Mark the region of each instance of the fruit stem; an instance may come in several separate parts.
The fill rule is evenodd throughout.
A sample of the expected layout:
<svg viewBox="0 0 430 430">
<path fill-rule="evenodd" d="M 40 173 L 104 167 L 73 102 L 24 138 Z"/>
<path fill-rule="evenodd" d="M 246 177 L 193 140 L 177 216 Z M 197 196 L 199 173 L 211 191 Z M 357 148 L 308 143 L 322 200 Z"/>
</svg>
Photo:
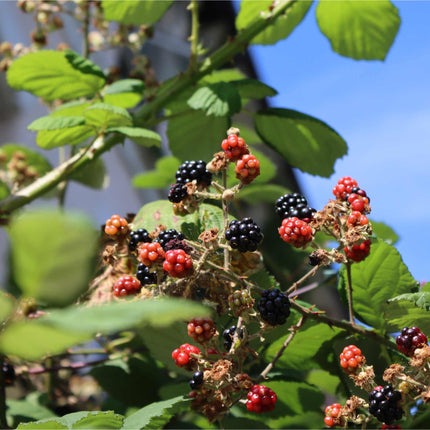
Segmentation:
<svg viewBox="0 0 430 430">
<path fill-rule="evenodd" d="M 321 266 L 315 266 L 310 270 L 301 278 L 292 284 L 292 285 L 287 291 L 287 293 L 288 295 L 297 290 L 297 286 L 301 284 L 303 282 L 309 277 L 314 275 L 320 267 Z"/>
<path fill-rule="evenodd" d="M 347 279 L 347 294 L 348 304 L 349 316 L 349 320 L 352 325 L 355 325 L 353 309 L 352 296 L 352 289 L 351 268 L 351 263 L 346 263 Z"/>
<path fill-rule="evenodd" d="M 90 53 L 89 46 L 89 40 L 88 35 L 89 31 L 90 11 L 90 2 L 87 3 L 80 6 L 83 7 L 84 11 L 83 25 L 82 29 L 83 37 L 83 43 L 82 56 L 87 59 L 88 58 Z"/>
<path fill-rule="evenodd" d="M 227 202 L 223 197 L 222 199 L 222 204 L 223 214 L 224 224 L 223 235 L 224 237 L 228 227 L 228 209 Z M 225 248 L 224 249 L 224 268 L 229 271 L 230 263 L 230 257 L 229 248 L 227 247 Z M 225 190 L 227 187 L 227 173 L 226 169 L 222 169 L 222 184 Z"/>
<path fill-rule="evenodd" d="M 260 374 L 256 381 L 258 383 L 267 378 L 268 373 L 270 372 L 275 365 L 277 361 L 283 354 L 285 350 L 293 339 L 295 335 L 303 325 L 306 319 L 306 315 L 302 315 L 302 316 L 296 325 L 292 325 L 290 328 L 291 333 L 286 339 L 282 346 L 274 358 L 271 363 L 269 363 L 266 367 Z"/>
<path fill-rule="evenodd" d="M 191 44 L 190 60 L 189 69 L 192 74 L 197 68 L 198 52 L 198 34 L 199 28 L 198 5 L 198 0 L 191 0 L 191 1 L 187 9 L 191 10 L 191 34 L 189 40 Z"/>
</svg>

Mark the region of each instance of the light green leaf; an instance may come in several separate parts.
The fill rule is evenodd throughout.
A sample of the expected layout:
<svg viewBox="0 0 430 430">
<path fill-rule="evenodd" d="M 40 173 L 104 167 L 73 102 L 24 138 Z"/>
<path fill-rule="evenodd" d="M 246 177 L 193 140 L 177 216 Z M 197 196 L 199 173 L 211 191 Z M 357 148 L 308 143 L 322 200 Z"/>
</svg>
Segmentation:
<svg viewBox="0 0 430 430">
<path fill-rule="evenodd" d="M 430 310 L 430 292 L 418 292 L 416 293 L 402 294 L 391 299 L 387 301 L 389 302 L 398 301 L 408 301 L 414 303 L 416 306 L 428 311 Z"/>
<path fill-rule="evenodd" d="M 96 103 L 87 108 L 83 113 L 87 124 L 92 125 L 96 127 L 102 127 L 106 128 L 110 127 L 131 126 L 132 124 L 132 119 L 129 113 L 123 108 L 116 106 L 110 105 L 106 103 Z"/>
<path fill-rule="evenodd" d="M 157 429 L 164 428 L 164 425 L 168 423 L 173 416 L 179 412 L 189 409 L 189 399 L 185 399 L 182 395 L 171 399 L 153 403 L 128 416 L 125 420 L 122 429 Z"/>
<path fill-rule="evenodd" d="M 17 428 L 18 429 L 25 429 L 34 430 L 38 429 L 42 430 L 49 429 L 68 429 L 68 427 L 63 424 L 59 422 L 59 418 L 58 420 L 52 419 L 48 420 L 43 420 L 36 422 L 24 423 L 20 423 Z"/>
<path fill-rule="evenodd" d="M 329 39 L 332 49 L 341 55 L 355 59 L 376 60 L 384 60 L 397 34 L 400 24 L 398 9 L 389 0 L 359 1 L 343 0 L 345 1 L 319 1 L 316 10 L 317 22 L 322 33 Z"/>
<path fill-rule="evenodd" d="M 84 141 L 95 134 L 95 128 L 85 125 L 68 128 L 61 129 L 55 130 L 47 130 L 38 132 L 36 139 L 36 143 L 43 149 L 51 149 L 62 146 L 69 145 L 76 145 Z"/>
<path fill-rule="evenodd" d="M 155 170 L 136 175 L 133 179 L 133 186 L 139 188 L 150 188 L 161 189 L 166 187 L 175 182 L 175 174 L 180 164 L 180 160 L 175 157 L 171 156 L 164 156 L 166 157 L 159 158 L 155 164 Z"/>
<path fill-rule="evenodd" d="M 387 320 L 384 314 L 387 306 L 387 300 L 402 294 L 416 292 L 417 290 L 417 285 L 397 250 L 383 241 L 379 241 L 371 245 L 370 254 L 365 260 L 359 263 L 355 263 L 351 265 L 353 308 L 356 315 L 363 322 L 373 327 L 384 334 L 387 329 Z M 347 279 L 346 270 L 344 267 L 340 272 L 339 287 L 342 291 L 346 291 Z"/>
<path fill-rule="evenodd" d="M 173 4 L 173 0 L 165 1 L 154 0 L 136 1 L 119 1 L 103 0 L 102 5 L 104 16 L 107 21 L 116 21 L 128 25 L 152 25 L 158 21 L 162 17 L 169 7 Z"/>
<path fill-rule="evenodd" d="M 0 200 L 2 200 L 9 196 L 10 195 L 10 191 L 8 186 L 7 185 L 7 184 L 0 180 Z"/>
<path fill-rule="evenodd" d="M 38 212 L 27 212 L 16 218 L 11 222 L 10 235 L 12 250 L 12 265 L 14 277 L 24 294 L 35 298 L 51 306 L 65 306 L 73 302 L 87 288 L 93 269 L 93 260 L 96 251 L 98 235 L 88 220 L 80 215 L 53 211 L 40 211 Z"/>
<path fill-rule="evenodd" d="M 399 239 L 399 237 L 393 229 L 386 224 L 382 222 L 376 222 L 372 220 L 370 220 L 372 226 L 372 230 L 375 235 L 376 235 L 378 239 L 384 240 L 387 244 L 393 245 L 397 243 Z"/>
<path fill-rule="evenodd" d="M 284 187 L 280 185 L 274 184 L 250 184 L 243 189 L 238 195 L 237 198 L 245 201 L 249 203 L 258 202 L 267 202 L 271 203 L 275 202 L 278 198 L 285 194 L 291 192 Z"/>
<path fill-rule="evenodd" d="M 216 70 L 211 73 L 212 74 L 207 75 L 199 81 L 202 85 L 206 85 L 221 82 L 229 82 L 241 80 L 247 77 L 238 69 L 234 68 L 226 68 L 228 69 Z"/>
<path fill-rule="evenodd" d="M 108 177 L 104 162 L 101 158 L 97 158 L 90 162 L 86 166 L 79 170 L 73 173 L 70 177 L 70 179 L 92 188 L 97 189 L 103 189 L 107 187 L 109 182 L 109 177 Z"/>
<path fill-rule="evenodd" d="M 278 94 L 276 90 L 269 86 L 255 79 L 242 79 L 229 82 L 236 87 L 241 97 L 244 98 L 260 99 L 261 98 L 274 96 Z"/>
<path fill-rule="evenodd" d="M 334 162 L 347 153 L 347 145 L 341 136 L 324 122 L 308 115 L 292 110 L 280 108 L 271 108 L 255 114 L 255 123 L 257 132 L 267 144 L 283 156 L 290 165 L 310 174 L 328 177 L 334 172 Z"/>
<path fill-rule="evenodd" d="M 386 306 L 384 310 L 384 316 L 387 320 L 387 332 L 393 333 L 394 332 L 398 332 L 404 327 L 418 326 L 426 334 L 430 333 L 430 324 L 429 311 L 415 305 L 413 302 L 404 300 L 400 301 L 390 301 Z"/>
<path fill-rule="evenodd" d="M 16 300 L 13 296 L 8 294 L 1 291 L 0 292 L 0 323 L 4 322 L 14 311 L 16 304 Z"/>
<path fill-rule="evenodd" d="M 106 103 L 125 108 L 132 108 L 138 104 L 142 100 L 145 87 L 144 83 L 140 80 L 134 79 L 123 79 L 113 83 L 105 88 L 103 92 L 104 100 Z"/>
<path fill-rule="evenodd" d="M 85 118 L 78 116 L 48 116 L 50 115 L 39 118 L 31 123 L 28 127 L 28 129 L 34 131 L 51 130 L 55 130 L 74 127 L 85 124 Z"/>
<path fill-rule="evenodd" d="M 280 40 L 287 38 L 295 28 L 303 19 L 306 15 L 313 1 L 307 1 L 301 0 L 293 4 L 285 13 L 280 16 L 266 29 L 253 38 L 251 42 L 253 44 L 269 45 L 277 43 Z M 236 20 L 236 27 L 238 31 L 245 28 L 259 16 L 269 13 L 270 8 L 273 4 L 273 0 L 261 0 L 257 1 L 249 0 L 242 0 L 240 10 Z"/>
<path fill-rule="evenodd" d="M 67 59 L 64 51 L 56 51 L 45 50 L 27 54 L 14 61 L 8 70 L 7 75 L 7 80 L 9 85 L 16 90 L 22 90 L 30 92 L 36 96 L 41 97 L 49 101 L 57 99 L 66 100 L 76 99 L 82 97 L 92 97 L 103 87 L 105 80 L 95 75 L 82 73 L 71 65 Z"/>
<path fill-rule="evenodd" d="M 153 131 L 147 129 L 136 127 L 129 127 L 121 126 L 119 127 L 110 127 L 105 131 L 110 132 L 114 132 L 122 134 L 126 136 L 133 141 L 138 144 L 145 146 L 161 146 L 161 138 L 159 134 Z"/>
<path fill-rule="evenodd" d="M 134 107 L 142 100 L 142 96 L 136 93 L 121 93 L 117 94 L 110 94 L 104 96 L 104 101 L 109 104 L 112 105 L 127 109 L 130 109 Z"/>
<path fill-rule="evenodd" d="M 94 103 L 92 102 L 79 100 L 77 101 L 71 101 L 60 105 L 53 111 L 50 114 L 51 117 L 64 116 L 83 116 L 83 112 Z"/>
<path fill-rule="evenodd" d="M 73 68 L 84 74 L 88 74 L 97 76 L 105 80 L 107 79 L 100 67 L 88 59 L 81 56 L 75 52 L 69 49 L 64 51 L 67 61 L 71 64 Z"/>
<path fill-rule="evenodd" d="M 188 105 L 195 110 L 203 110 L 207 115 L 211 115 L 219 117 L 230 116 L 234 115 L 236 113 L 240 112 L 241 108 L 241 101 L 239 92 L 235 86 L 229 83 L 223 82 L 220 82 L 199 88 L 188 101 Z"/>
</svg>

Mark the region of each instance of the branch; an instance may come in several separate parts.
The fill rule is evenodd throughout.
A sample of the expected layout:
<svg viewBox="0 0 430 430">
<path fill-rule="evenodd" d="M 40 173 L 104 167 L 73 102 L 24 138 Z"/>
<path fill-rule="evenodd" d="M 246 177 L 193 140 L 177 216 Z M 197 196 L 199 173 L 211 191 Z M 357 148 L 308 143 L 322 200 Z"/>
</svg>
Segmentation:
<svg viewBox="0 0 430 430">
<path fill-rule="evenodd" d="M 195 70 L 197 65 L 198 55 L 198 37 L 199 25 L 198 8 L 198 4 L 197 0 L 191 0 L 190 4 L 188 7 L 189 10 L 191 10 L 192 22 L 192 26 L 191 35 L 189 39 L 191 43 L 191 48 L 189 69 L 191 72 Z"/>
<path fill-rule="evenodd" d="M 354 325 L 355 324 L 354 320 L 352 292 L 352 288 L 351 269 L 351 265 L 348 261 L 348 263 L 346 263 L 347 279 L 347 297 L 348 301 L 349 319 L 350 323 Z"/>
</svg>

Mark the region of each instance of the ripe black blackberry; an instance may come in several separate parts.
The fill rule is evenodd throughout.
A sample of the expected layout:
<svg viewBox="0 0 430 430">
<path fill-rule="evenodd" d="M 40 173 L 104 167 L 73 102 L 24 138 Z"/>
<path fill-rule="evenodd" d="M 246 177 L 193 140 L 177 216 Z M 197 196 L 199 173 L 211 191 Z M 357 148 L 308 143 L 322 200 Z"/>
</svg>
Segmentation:
<svg viewBox="0 0 430 430">
<path fill-rule="evenodd" d="M 180 183 L 171 184 L 168 195 L 168 200 L 173 203 L 179 203 L 183 200 L 188 196 L 187 188 L 184 184 Z"/>
<path fill-rule="evenodd" d="M 130 232 L 129 237 L 129 242 L 128 246 L 130 251 L 132 251 L 132 252 L 136 250 L 137 246 L 140 242 L 152 242 L 152 240 L 149 236 L 149 234 L 147 230 L 142 228 L 135 231 Z"/>
<path fill-rule="evenodd" d="M 228 351 L 231 349 L 234 335 L 236 330 L 236 326 L 231 326 L 231 327 L 223 331 L 224 345 L 225 349 Z M 243 329 L 241 326 L 238 333 L 239 338 L 242 339 L 244 334 Z"/>
<path fill-rule="evenodd" d="M 142 263 L 138 265 L 137 270 L 136 276 L 137 278 L 140 282 L 142 286 L 147 285 L 156 284 L 157 282 L 157 278 L 156 273 L 152 272 L 150 272 L 148 267 Z"/>
<path fill-rule="evenodd" d="M 421 346 L 427 344 L 428 340 L 424 333 L 417 327 L 414 326 L 410 328 L 405 327 L 401 330 L 401 334 L 397 336 L 396 341 L 399 351 L 410 357 L 414 356 L 414 351 Z"/>
<path fill-rule="evenodd" d="M 225 237 L 233 249 L 238 249 L 240 252 L 255 251 L 263 239 L 263 235 L 259 226 L 250 218 L 248 217 L 241 220 L 234 220 L 230 222 L 229 227 L 225 233 Z"/>
<path fill-rule="evenodd" d="M 193 379 L 189 382 L 191 389 L 196 389 L 200 387 L 203 383 L 204 377 L 204 375 L 202 371 L 196 371 L 193 375 Z"/>
<path fill-rule="evenodd" d="M 180 165 L 176 173 L 176 182 L 181 184 L 185 184 L 194 180 L 196 180 L 197 184 L 202 185 L 209 186 L 212 178 L 212 174 L 206 170 L 206 163 L 202 160 L 197 161 L 187 161 Z"/>
<path fill-rule="evenodd" d="M 317 251 L 313 251 L 308 257 L 309 259 L 309 263 L 311 266 L 315 266 L 319 265 L 322 261 L 322 257 L 321 256 Z"/>
<path fill-rule="evenodd" d="M 2 369 L 4 385 L 7 386 L 13 385 L 16 376 L 15 371 L 13 365 L 8 362 L 4 361 L 3 361 L 2 365 Z"/>
<path fill-rule="evenodd" d="M 287 295 L 283 293 L 278 289 L 268 289 L 263 291 L 261 300 L 258 304 L 258 308 L 262 319 L 267 322 L 272 326 L 281 325 L 285 323 L 287 318 L 290 314 L 290 302 Z"/>
<path fill-rule="evenodd" d="M 309 207 L 306 198 L 299 193 L 293 193 L 291 194 L 286 194 L 279 198 L 276 203 L 275 208 L 276 212 L 280 217 L 282 219 L 295 217 L 302 220 L 311 220 L 314 212 L 317 210 Z"/>
<path fill-rule="evenodd" d="M 389 425 L 393 423 L 393 421 L 400 420 L 403 414 L 402 408 L 398 406 L 398 403 L 401 399 L 401 392 L 394 390 L 390 384 L 384 387 L 378 386 L 369 394 L 369 412 L 376 417 L 379 421 Z"/>
<path fill-rule="evenodd" d="M 181 240 L 185 239 L 185 236 L 181 233 L 174 229 L 168 229 L 170 230 L 161 231 L 155 241 L 159 243 L 161 243 L 160 244 L 164 251 L 167 251 L 166 247 L 169 242 L 176 239 L 181 241 Z"/>
</svg>

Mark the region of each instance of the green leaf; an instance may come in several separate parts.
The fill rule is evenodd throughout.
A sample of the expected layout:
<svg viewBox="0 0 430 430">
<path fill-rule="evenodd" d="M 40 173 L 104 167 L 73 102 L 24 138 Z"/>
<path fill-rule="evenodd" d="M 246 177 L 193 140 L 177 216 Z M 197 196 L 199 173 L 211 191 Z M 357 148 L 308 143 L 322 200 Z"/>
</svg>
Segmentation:
<svg viewBox="0 0 430 430">
<path fill-rule="evenodd" d="M 316 10 L 317 22 L 322 33 L 329 39 L 332 49 L 341 55 L 355 59 L 376 60 L 384 60 L 397 34 L 400 24 L 398 9 L 389 0 L 361 1 L 326 1 L 319 1 Z"/>
<path fill-rule="evenodd" d="M 329 372 L 319 369 L 313 369 L 308 375 L 306 381 L 311 384 L 316 386 L 325 391 L 325 392 L 334 396 L 336 395 L 336 390 L 340 382 L 339 378 L 330 374 Z"/>
<path fill-rule="evenodd" d="M 169 7 L 173 4 L 173 0 L 165 1 L 154 0 L 136 1 L 120 1 L 102 0 L 102 6 L 104 13 L 104 18 L 108 21 L 116 21 L 128 25 L 152 25 L 158 21 L 162 17 Z"/>
<path fill-rule="evenodd" d="M 138 104 L 142 100 L 145 87 L 144 83 L 140 80 L 134 79 L 123 79 L 113 83 L 105 88 L 103 92 L 104 100 L 106 103 L 125 108 L 132 108 Z"/>
<path fill-rule="evenodd" d="M 27 54 L 15 60 L 8 70 L 7 75 L 7 80 L 9 85 L 16 90 L 22 90 L 30 92 L 35 95 L 49 101 L 57 99 L 66 100 L 70 100 L 82 97 L 92 97 L 103 87 L 105 80 L 92 74 L 84 74 L 74 68 L 67 59 L 64 51 L 56 51 L 45 50 Z"/>
<path fill-rule="evenodd" d="M 103 189 L 107 186 L 109 182 L 109 178 L 107 174 L 104 162 L 101 158 L 97 158 L 91 162 L 81 169 L 73 173 L 70 177 L 70 179 L 92 188 L 97 189 Z"/>
<path fill-rule="evenodd" d="M 164 425 L 168 423 L 173 416 L 178 413 L 189 409 L 189 399 L 185 399 L 182 395 L 168 400 L 153 403 L 128 416 L 125 420 L 122 429 L 157 429 L 164 428 Z"/>
<path fill-rule="evenodd" d="M 80 72 L 84 74 L 88 74 L 96 76 L 106 80 L 106 77 L 100 67 L 88 59 L 81 56 L 75 52 L 69 49 L 64 51 L 65 57 L 72 67 Z"/>
<path fill-rule="evenodd" d="M 334 162 L 347 153 L 347 145 L 340 135 L 325 123 L 315 118 L 293 110 L 278 108 L 271 108 L 255 114 L 255 123 L 257 132 L 267 144 L 283 156 L 290 165 L 310 174 L 328 177 L 334 172 Z"/>
<path fill-rule="evenodd" d="M 214 71 L 210 74 L 206 76 L 199 81 L 203 85 L 212 84 L 220 82 L 229 82 L 241 80 L 247 77 L 241 72 L 241 71 L 235 68 L 217 70 Z"/>
<path fill-rule="evenodd" d="M 10 191 L 8 186 L 4 182 L 0 180 L 0 200 L 2 200 L 9 196 L 10 195 Z"/>
<path fill-rule="evenodd" d="M 382 222 L 376 222 L 372 220 L 370 220 L 372 226 L 372 230 L 375 235 L 380 239 L 384 241 L 389 245 L 393 245 L 397 243 L 399 239 L 399 237 L 391 227 L 390 227 L 386 224 Z"/>
<path fill-rule="evenodd" d="M 247 98 L 258 99 L 266 97 L 271 97 L 277 95 L 278 93 L 275 89 L 255 79 L 243 79 L 239 80 L 236 80 L 229 82 L 237 88 L 239 95 L 243 98 Z"/>
<path fill-rule="evenodd" d="M 93 260 L 96 251 L 98 235 L 89 221 L 80 215 L 54 211 L 40 211 L 38 212 L 27 212 L 16 218 L 11 222 L 10 235 L 12 250 L 12 265 L 14 278 L 24 294 L 36 298 L 47 305 L 56 306 L 65 306 L 74 302 L 79 295 L 87 288 L 93 269 Z"/>
<path fill-rule="evenodd" d="M 49 420 L 43 420 L 35 422 L 25 423 L 20 423 L 17 428 L 18 429 L 25 429 L 34 430 L 38 429 L 42 430 L 47 429 L 67 429 L 69 428 L 65 425 L 59 422 L 59 418 L 58 420 L 51 419 Z"/>
<path fill-rule="evenodd" d="M 175 182 L 175 174 L 179 165 L 180 165 L 180 161 L 176 157 L 170 156 L 164 156 L 166 157 L 159 158 L 155 164 L 155 170 L 139 174 L 133 177 L 133 186 L 139 188 L 144 188 L 161 189 L 166 187 Z"/>
<path fill-rule="evenodd" d="M 285 13 L 280 16 L 266 29 L 253 38 L 251 42 L 253 44 L 269 45 L 277 43 L 280 40 L 287 38 L 295 28 L 303 19 L 306 15 L 313 1 L 306 1 L 302 0 L 293 4 Z M 245 28 L 259 16 L 269 13 L 270 8 L 273 4 L 273 0 L 261 0 L 257 1 L 249 0 L 242 0 L 239 13 L 236 19 L 236 27 L 238 31 Z"/>
<path fill-rule="evenodd" d="M 241 101 L 239 92 L 235 86 L 229 83 L 223 82 L 219 82 L 199 88 L 188 101 L 188 105 L 195 110 L 203 110 L 208 115 L 219 116 L 217 117 L 231 116 L 241 111 Z"/>
<path fill-rule="evenodd" d="M 0 292 L 0 323 L 4 322 L 14 311 L 16 304 L 16 300 L 13 296 L 8 294 L 1 291 Z"/>
<path fill-rule="evenodd" d="M 276 201 L 279 197 L 291 191 L 280 185 L 272 184 L 260 184 L 254 185 L 252 184 L 247 186 L 238 194 L 238 198 L 245 201 L 249 203 L 260 202 L 267 202 L 272 203 Z"/>
<path fill-rule="evenodd" d="M 110 105 L 106 103 L 96 103 L 85 109 L 84 114 L 87 124 L 92 125 L 96 127 L 102 127 L 106 128 L 110 127 L 131 126 L 132 124 L 132 119 L 129 113 L 123 108 L 116 106 Z"/>
<path fill-rule="evenodd" d="M 105 131 L 110 132 L 114 132 L 122 134 L 126 136 L 134 142 L 143 146 L 154 146 L 161 147 L 161 138 L 159 134 L 153 131 L 147 129 L 136 127 L 129 127 L 121 126 L 119 127 L 110 127 Z"/>
<path fill-rule="evenodd" d="M 31 401 L 28 395 L 27 399 L 21 400 L 7 399 L 7 415 L 12 418 L 16 423 L 44 419 L 52 417 L 55 415 L 51 410 L 40 404 L 34 401 Z"/>
<path fill-rule="evenodd" d="M 388 302 L 399 301 L 408 301 L 413 303 L 418 307 L 427 311 L 429 311 L 430 309 L 430 292 L 418 292 L 416 293 L 403 294 L 388 300 Z"/>
<path fill-rule="evenodd" d="M 36 139 L 36 143 L 43 149 L 51 149 L 62 146 L 69 145 L 75 145 L 80 143 L 87 139 L 95 134 L 94 128 L 86 125 L 56 130 L 50 130 L 42 131 L 38 132 Z"/>
<path fill-rule="evenodd" d="M 60 105 L 53 111 L 50 114 L 51 117 L 58 116 L 83 116 L 83 112 L 94 103 L 92 102 L 79 100 L 77 101 L 71 101 Z"/>
<path fill-rule="evenodd" d="M 387 320 L 387 332 L 393 333 L 394 332 L 399 332 L 404 327 L 409 327 L 418 325 L 424 333 L 430 333 L 430 324 L 429 311 L 417 306 L 412 301 L 401 300 L 403 301 L 390 301 L 384 309 L 384 316 Z"/>
<path fill-rule="evenodd" d="M 85 124 L 85 118 L 77 116 L 48 116 L 50 115 L 39 118 L 31 123 L 27 128 L 33 131 L 52 130 L 56 130 L 60 129 L 69 128 Z"/>
<path fill-rule="evenodd" d="M 415 292 L 417 291 L 417 285 L 397 250 L 383 241 L 372 244 L 369 256 L 363 261 L 359 263 L 355 263 L 351 265 L 353 308 L 358 318 L 363 322 L 373 327 L 380 332 L 385 333 L 387 329 L 387 321 L 384 315 L 388 300 L 401 294 Z M 346 291 L 347 281 L 346 270 L 344 267 L 340 272 L 339 287 L 342 291 Z"/>
</svg>

